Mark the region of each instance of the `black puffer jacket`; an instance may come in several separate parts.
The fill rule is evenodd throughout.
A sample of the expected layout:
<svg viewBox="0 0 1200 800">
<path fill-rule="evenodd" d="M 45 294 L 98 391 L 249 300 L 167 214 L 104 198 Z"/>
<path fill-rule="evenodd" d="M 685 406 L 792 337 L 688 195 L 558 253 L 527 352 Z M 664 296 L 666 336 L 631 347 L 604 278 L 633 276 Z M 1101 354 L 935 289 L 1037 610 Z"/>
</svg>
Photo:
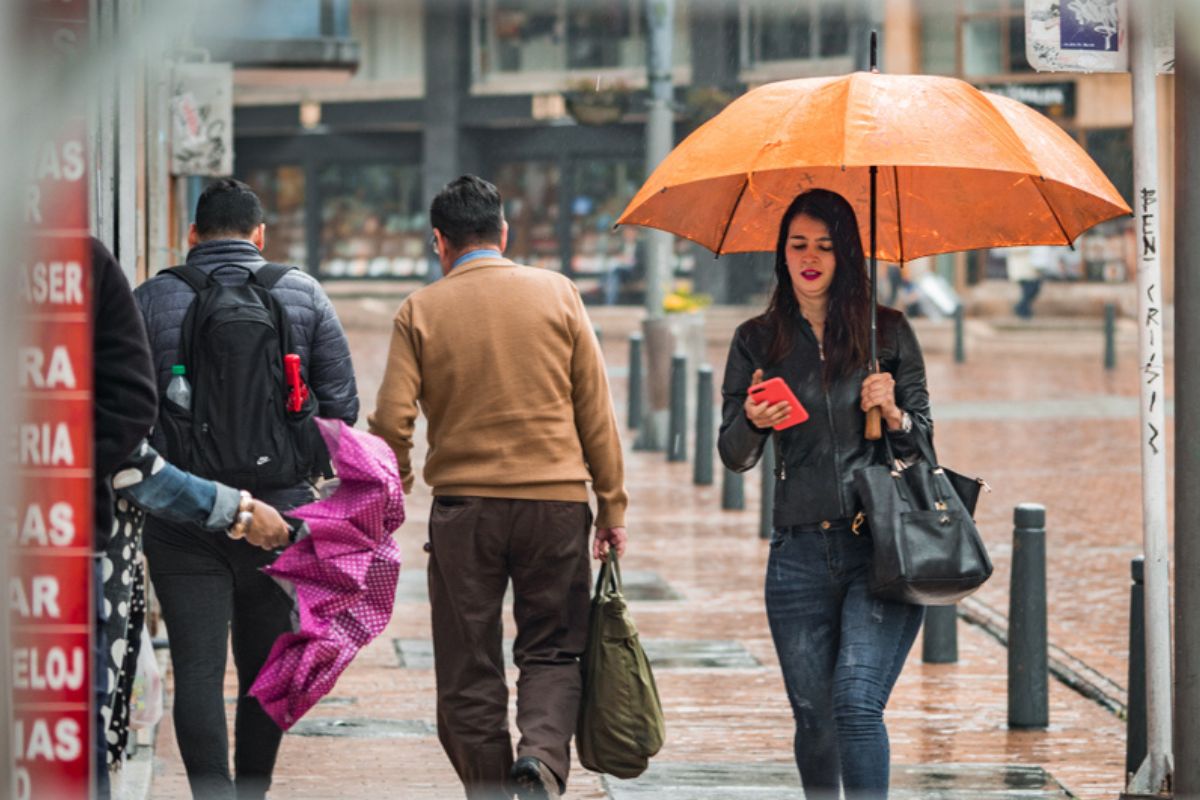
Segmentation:
<svg viewBox="0 0 1200 800">
<path fill-rule="evenodd" d="M 770 367 L 765 363 L 772 332 L 759 317 L 741 324 L 734 334 L 723 381 L 723 416 L 717 448 L 726 467 L 739 472 L 751 469 L 760 458 L 770 429 L 758 429 L 748 421 L 743 406 L 754 369 L 763 368 L 765 378 L 782 377 L 811 416 L 807 421 L 775 434 L 777 459 L 773 524 L 778 528 L 852 518 L 860 508 L 852 483 L 854 473 L 862 467 L 886 462 L 883 446 L 864 439 L 866 414 L 860 408 L 862 382 L 869 372 L 864 368 L 826 388 L 822 384 L 820 354 L 816 338 L 806 320 L 797 319 L 792 352 L 780 363 Z M 914 423 L 911 433 L 886 432 L 897 458 L 917 458 L 916 436 L 933 437 L 923 357 L 916 336 L 902 313 L 882 306 L 878 310 L 879 353 L 881 368 L 895 376 L 897 405 L 909 413 Z"/>
<path fill-rule="evenodd" d="M 330 300 L 315 278 L 299 270 L 292 270 L 277 283 L 271 293 L 285 306 L 292 329 L 292 342 L 304 368 L 306 381 L 317 396 L 320 416 L 341 419 L 352 425 L 357 419 L 359 407 L 355 377 L 346 336 Z M 183 321 L 195 294 L 183 281 L 170 275 L 158 275 L 138 287 L 135 293 L 148 332 L 160 394 L 164 394 L 171 375 L 171 366 L 177 362 Z M 260 251 L 250 242 L 239 240 L 218 240 L 199 244 L 188 253 L 187 263 L 208 272 L 226 264 L 243 265 L 253 270 L 266 263 Z M 228 269 L 218 274 L 218 279 L 230 285 L 246 280 L 244 270 Z"/>
</svg>

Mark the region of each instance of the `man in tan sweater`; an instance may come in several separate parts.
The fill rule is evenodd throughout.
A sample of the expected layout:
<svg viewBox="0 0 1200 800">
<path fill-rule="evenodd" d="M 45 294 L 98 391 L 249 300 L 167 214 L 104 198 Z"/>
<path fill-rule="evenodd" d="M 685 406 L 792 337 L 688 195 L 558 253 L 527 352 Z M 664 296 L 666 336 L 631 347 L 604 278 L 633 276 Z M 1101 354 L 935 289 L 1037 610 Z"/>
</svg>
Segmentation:
<svg viewBox="0 0 1200 800">
<path fill-rule="evenodd" d="M 598 499 L 593 556 L 603 559 L 611 546 L 621 555 L 626 542 L 622 451 L 600 348 L 575 285 L 560 274 L 515 264 L 502 256 L 508 233 L 498 189 L 480 178 L 465 175 L 448 185 L 431 204 L 431 224 L 445 277 L 409 296 L 396 315 L 388 364 L 369 429 L 393 446 L 407 491 L 414 481 L 410 455 L 418 403 L 428 419 L 429 453 L 423 474 L 435 497 L 430 522 L 428 575 L 437 683 L 439 737 L 470 798 L 557 798 L 564 789 L 581 690 L 579 659 L 585 644 L 590 591 L 588 481 Z M 511 578 L 516 626 L 517 724 L 521 734 L 515 764 L 508 726 L 501 617 L 503 598 Z"/>
</svg>

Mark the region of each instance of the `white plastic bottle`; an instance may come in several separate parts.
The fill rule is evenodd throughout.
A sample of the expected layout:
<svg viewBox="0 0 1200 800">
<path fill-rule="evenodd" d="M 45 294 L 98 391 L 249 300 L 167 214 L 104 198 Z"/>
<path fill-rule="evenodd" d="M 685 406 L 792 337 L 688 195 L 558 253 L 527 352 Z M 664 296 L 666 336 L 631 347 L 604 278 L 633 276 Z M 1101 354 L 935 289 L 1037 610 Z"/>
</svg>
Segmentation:
<svg viewBox="0 0 1200 800">
<path fill-rule="evenodd" d="M 166 391 L 166 397 L 178 406 L 186 410 L 190 410 L 192 402 L 192 389 L 186 375 L 186 367 L 180 363 L 172 366 L 172 376 Z"/>
</svg>

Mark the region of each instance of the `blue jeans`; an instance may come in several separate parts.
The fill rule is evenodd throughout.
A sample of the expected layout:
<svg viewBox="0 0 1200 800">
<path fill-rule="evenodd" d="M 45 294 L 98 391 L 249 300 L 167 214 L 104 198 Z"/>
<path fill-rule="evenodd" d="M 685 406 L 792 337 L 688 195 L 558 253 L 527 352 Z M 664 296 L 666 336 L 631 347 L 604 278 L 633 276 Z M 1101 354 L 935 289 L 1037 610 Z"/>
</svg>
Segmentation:
<svg viewBox="0 0 1200 800">
<path fill-rule="evenodd" d="M 923 607 L 880 600 L 869 594 L 867 576 L 872 550 L 869 534 L 854 535 L 847 524 L 834 522 L 827 530 L 815 525 L 776 531 L 772 540 L 765 589 L 768 619 L 796 723 L 794 750 L 807 800 L 837 800 L 841 786 L 848 800 L 887 798 L 890 752 L 883 711 L 923 619 Z"/>
</svg>

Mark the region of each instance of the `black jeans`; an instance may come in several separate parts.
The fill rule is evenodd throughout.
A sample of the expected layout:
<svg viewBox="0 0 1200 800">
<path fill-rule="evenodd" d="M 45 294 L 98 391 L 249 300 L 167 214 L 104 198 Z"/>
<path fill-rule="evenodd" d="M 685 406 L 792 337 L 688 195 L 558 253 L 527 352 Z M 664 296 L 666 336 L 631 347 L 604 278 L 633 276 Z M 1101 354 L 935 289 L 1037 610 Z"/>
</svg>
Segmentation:
<svg viewBox="0 0 1200 800">
<path fill-rule="evenodd" d="M 274 561 L 276 555 L 248 544 L 245 540 L 230 540 L 224 533 L 148 519 L 144 545 L 150 573 L 168 631 L 174 679 L 174 727 L 193 797 L 204 800 L 263 799 L 269 787 L 282 733 L 248 692 L 278 636 L 291 630 L 292 602 L 285 592 L 259 569 Z M 230 777 L 223 685 L 230 632 L 238 682 L 234 761 L 236 780 Z M 290 503 L 271 498 L 281 510 L 309 499 L 296 493 Z"/>
</svg>

